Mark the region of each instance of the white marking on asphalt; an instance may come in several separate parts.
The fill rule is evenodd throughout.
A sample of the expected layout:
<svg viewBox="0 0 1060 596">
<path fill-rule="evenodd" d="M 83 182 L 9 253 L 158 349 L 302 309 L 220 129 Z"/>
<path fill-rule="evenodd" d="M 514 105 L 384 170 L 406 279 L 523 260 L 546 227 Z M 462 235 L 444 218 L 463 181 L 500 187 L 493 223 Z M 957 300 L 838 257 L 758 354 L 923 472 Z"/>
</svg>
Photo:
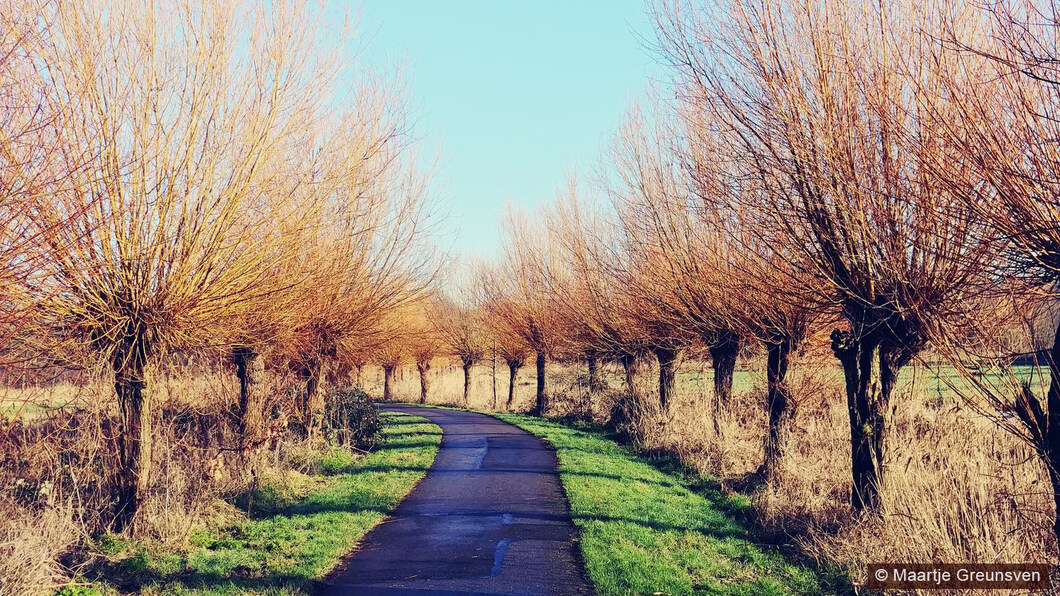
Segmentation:
<svg viewBox="0 0 1060 596">
<path fill-rule="evenodd" d="M 484 437 L 481 441 L 481 445 L 478 450 L 476 454 L 476 460 L 473 466 L 473 469 L 481 469 L 483 461 L 487 454 L 488 450 L 488 439 Z"/>
<path fill-rule="evenodd" d="M 491 577 L 495 577 L 500 574 L 502 563 L 509 546 L 512 540 L 508 538 L 506 538 L 499 541 L 495 549 L 494 560 L 494 564 L 491 573 Z"/>
</svg>

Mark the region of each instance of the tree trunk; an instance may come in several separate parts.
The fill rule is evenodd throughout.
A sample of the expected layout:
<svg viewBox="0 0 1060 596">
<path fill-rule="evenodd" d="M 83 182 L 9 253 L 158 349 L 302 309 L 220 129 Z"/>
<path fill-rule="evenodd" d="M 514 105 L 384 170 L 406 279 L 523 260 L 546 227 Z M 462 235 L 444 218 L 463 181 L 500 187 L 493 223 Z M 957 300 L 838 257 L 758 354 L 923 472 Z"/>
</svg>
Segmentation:
<svg viewBox="0 0 1060 596">
<path fill-rule="evenodd" d="M 305 390 L 301 407 L 302 421 L 308 435 L 312 436 L 314 430 L 324 409 L 324 390 L 322 386 L 324 364 L 322 358 L 314 357 L 304 364 L 301 372 L 305 383 Z"/>
<path fill-rule="evenodd" d="M 266 393 L 264 358 L 250 347 L 235 347 L 232 354 L 237 376 L 240 382 L 239 407 L 239 421 L 242 450 L 248 450 L 260 442 L 265 423 L 265 409 Z"/>
<path fill-rule="evenodd" d="M 636 356 L 631 354 L 623 354 L 621 357 L 621 363 L 623 367 L 627 392 L 630 398 L 636 401 L 638 397 L 639 390 L 637 386 L 636 379 L 639 373 L 639 362 Z"/>
<path fill-rule="evenodd" d="M 719 412 L 727 405 L 731 398 L 733 385 L 733 378 L 740 346 L 737 335 L 730 332 L 724 332 L 709 346 L 714 372 L 715 411 Z"/>
<path fill-rule="evenodd" d="M 1057 326 L 1053 344 L 1046 357 L 1047 363 L 1051 377 L 1044 412 L 1040 398 L 1034 395 L 1029 385 L 1025 383 L 1022 388 L 1022 394 L 1017 396 L 1015 411 L 1028 430 L 1032 444 L 1045 465 L 1050 480 L 1054 503 L 1054 539 L 1060 548 L 1060 325 Z"/>
<path fill-rule="evenodd" d="M 1044 446 L 1041 450 L 1046 458 L 1046 465 L 1052 486 L 1054 502 L 1054 534 L 1060 547 L 1060 324 L 1058 326 L 1053 345 L 1049 354 L 1049 368 L 1051 375 L 1050 385 L 1047 397 L 1047 407 L 1048 411 L 1042 435 Z"/>
<path fill-rule="evenodd" d="M 911 355 L 907 350 L 888 344 L 873 336 L 855 338 L 850 334 L 837 331 L 832 332 L 832 347 L 844 370 L 851 433 L 852 461 L 852 484 L 851 503 L 855 511 L 877 510 L 885 474 L 883 466 L 887 434 L 889 429 L 890 400 L 899 369 L 907 363 Z"/>
<path fill-rule="evenodd" d="M 144 362 L 135 356 L 121 354 L 114 357 L 115 390 L 118 398 L 120 422 L 120 432 L 118 436 L 118 468 L 115 523 L 117 532 L 132 528 L 136 514 L 145 497 L 150 484 L 152 447 L 151 407 L 149 394 L 145 391 Z"/>
<path fill-rule="evenodd" d="M 764 467 L 766 478 L 771 479 L 776 478 L 783 452 L 781 441 L 783 428 L 789 418 L 790 404 L 790 391 L 786 383 L 786 378 L 792 345 L 790 337 L 786 336 L 767 343 L 767 397 L 768 425 L 765 449 Z"/>
<path fill-rule="evenodd" d="M 599 377 L 598 356 L 595 350 L 588 350 L 586 353 L 586 357 L 588 369 L 588 387 L 590 394 L 597 393 L 603 388 Z"/>
<path fill-rule="evenodd" d="M 506 411 L 512 411 L 514 403 L 514 397 L 516 382 L 516 378 L 521 365 L 521 364 L 514 362 L 508 362 L 509 372 L 509 385 L 507 402 L 506 407 Z"/>
<path fill-rule="evenodd" d="M 363 387 L 363 374 L 364 364 L 356 364 L 355 367 L 355 383 L 356 387 L 361 388 Z"/>
<path fill-rule="evenodd" d="M 384 384 L 382 400 L 387 403 L 392 400 L 392 386 L 395 369 L 395 365 L 383 365 L 384 375 Z"/>
<path fill-rule="evenodd" d="M 492 406 L 494 411 L 498 410 L 498 399 L 496 378 L 497 374 L 497 351 L 496 340 L 493 341 L 491 360 L 491 382 L 493 399 Z"/>
<path fill-rule="evenodd" d="M 546 358 L 544 350 L 538 349 L 536 353 L 536 386 L 537 384 L 535 404 L 532 414 L 542 416 L 545 414 L 546 403 L 545 390 L 546 373 L 545 372 Z"/>
<path fill-rule="evenodd" d="M 464 378 L 463 405 L 465 406 L 469 405 L 469 400 L 471 384 L 471 372 L 472 362 L 464 361 L 462 366 L 463 370 Z"/>
<path fill-rule="evenodd" d="M 675 385 L 675 378 L 676 368 L 679 351 L 672 348 L 660 346 L 656 346 L 651 349 L 658 361 L 659 367 L 659 402 L 663 412 L 667 412 L 672 399 Z"/>
<path fill-rule="evenodd" d="M 430 369 L 430 359 L 424 360 L 420 359 L 417 363 L 417 368 L 419 375 L 421 392 L 420 393 L 420 404 L 426 404 L 427 400 L 429 386 L 428 373 Z"/>
</svg>

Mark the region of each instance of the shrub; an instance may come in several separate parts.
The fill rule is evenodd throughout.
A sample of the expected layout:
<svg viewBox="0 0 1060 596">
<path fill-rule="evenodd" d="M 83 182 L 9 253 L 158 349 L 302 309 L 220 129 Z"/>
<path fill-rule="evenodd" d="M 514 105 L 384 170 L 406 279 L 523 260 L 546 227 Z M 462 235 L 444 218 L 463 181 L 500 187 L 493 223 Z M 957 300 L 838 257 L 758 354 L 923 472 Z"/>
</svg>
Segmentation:
<svg viewBox="0 0 1060 596">
<path fill-rule="evenodd" d="M 653 426 L 653 422 L 658 413 L 656 408 L 642 398 L 631 395 L 627 392 L 616 392 L 606 426 L 615 436 L 617 441 L 644 446 L 647 442 Z"/>
<path fill-rule="evenodd" d="M 359 388 L 335 389 L 326 396 L 325 405 L 325 414 L 328 431 L 340 445 L 367 451 L 378 445 L 382 438 L 383 426 L 376 406 L 370 396 Z"/>
</svg>

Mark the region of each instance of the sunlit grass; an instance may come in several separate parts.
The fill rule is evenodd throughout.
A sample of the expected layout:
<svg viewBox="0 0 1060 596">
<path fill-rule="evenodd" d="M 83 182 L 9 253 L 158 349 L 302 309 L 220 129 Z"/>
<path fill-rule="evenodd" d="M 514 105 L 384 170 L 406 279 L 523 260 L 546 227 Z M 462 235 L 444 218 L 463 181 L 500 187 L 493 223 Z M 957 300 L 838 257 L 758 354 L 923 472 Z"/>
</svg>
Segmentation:
<svg viewBox="0 0 1060 596">
<path fill-rule="evenodd" d="M 748 526 L 741 522 L 750 512 L 750 503 L 744 495 L 727 496 L 714 489 L 709 479 L 690 479 L 663 471 L 595 431 L 581 430 L 529 416 L 497 414 L 499 418 L 517 425 L 550 442 L 557 450 L 561 478 L 570 503 L 573 519 L 580 531 L 581 548 L 589 576 L 602 596 L 641 594 L 739 594 L 754 595 L 785 594 L 834 594 L 852 591 L 841 572 L 817 569 L 797 561 L 777 549 L 758 544 Z"/>
<path fill-rule="evenodd" d="M 441 429 L 423 418 L 396 413 L 384 413 L 386 441 L 378 450 L 359 458 L 331 453 L 321 454 L 320 467 L 324 476 L 300 477 L 282 486 L 270 481 L 257 490 L 258 514 L 251 520 L 234 525 L 196 530 L 190 538 L 192 546 L 178 551 L 106 537 L 97 548 L 115 561 L 105 569 L 104 578 L 123 591 L 136 591 L 149 594 L 312 594 L 313 582 L 328 573 L 372 527 L 379 523 L 429 470 L 441 439 Z"/>
</svg>

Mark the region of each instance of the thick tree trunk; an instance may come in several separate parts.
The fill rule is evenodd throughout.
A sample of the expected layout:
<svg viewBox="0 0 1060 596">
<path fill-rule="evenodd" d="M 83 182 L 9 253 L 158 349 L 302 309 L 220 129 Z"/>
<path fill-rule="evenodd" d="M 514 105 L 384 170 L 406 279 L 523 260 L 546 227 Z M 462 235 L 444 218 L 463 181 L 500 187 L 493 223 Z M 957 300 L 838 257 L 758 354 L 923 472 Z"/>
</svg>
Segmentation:
<svg viewBox="0 0 1060 596">
<path fill-rule="evenodd" d="M 734 373 L 740 346 L 737 335 L 730 332 L 724 332 L 709 346 L 714 372 L 715 411 L 719 412 L 726 407 L 731 398 Z"/>
<path fill-rule="evenodd" d="M 1028 384 L 1024 384 L 1021 394 L 1017 396 L 1015 412 L 1027 428 L 1033 445 L 1043 461 L 1050 479 L 1054 503 L 1054 539 L 1060 548 L 1060 325 L 1058 325 L 1054 338 L 1054 342 L 1046 357 L 1051 378 L 1044 411 L 1041 401 L 1032 391 Z"/>
<path fill-rule="evenodd" d="M 382 400 L 388 402 L 392 400 L 392 386 L 394 379 L 394 375 L 395 369 L 394 365 L 383 365 L 384 375 L 384 384 Z"/>
<path fill-rule="evenodd" d="M 879 339 L 871 336 L 857 338 L 837 330 L 832 333 L 832 347 L 844 370 L 851 433 L 852 461 L 852 484 L 851 504 L 856 511 L 878 510 L 885 475 L 884 466 L 886 440 L 889 429 L 890 399 L 899 370 L 908 362 L 911 354 L 899 347 L 885 344 Z"/>
<path fill-rule="evenodd" d="M 792 346 L 790 337 L 784 337 L 766 344 L 767 352 L 767 398 L 768 426 L 765 447 L 764 469 L 767 478 L 775 478 L 783 453 L 781 441 L 783 428 L 789 417 L 791 397 L 786 378 Z"/>
<path fill-rule="evenodd" d="M 517 374 L 522 365 L 520 363 L 508 361 L 509 373 L 509 382 L 508 395 L 506 407 L 506 411 L 512 411 L 514 403 L 514 398 Z"/>
<path fill-rule="evenodd" d="M 1045 454 L 1047 468 L 1052 486 L 1054 502 L 1054 534 L 1060 547 L 1060 324 L 1058 326 L 1049 356 L 1049 368 L 1051 375 L 1050 385 L 1047 397 L 1047 414 L 1042 436 L 1044 447 L 1041 451 Z"/>
<path fill-rule="evenodd" d="M 464 361 L 462 366 L 464 378 L 463 399 L 463 405 L 469 405 L 469 401 L 471 385 L 471 368 L 473 363 L 466 361 Z"/>
<path fill-rule="evenodd" d="M 598 356 L 595 350 L 588 350 L 586 353 L 586 358 L 588 370 L 588 387 L 590 394 L 596 393 L 602 390 L 602 386 L 599 375 Z"/>
<path fill-rule="evenodd" d="M 252 448 L 260 442 L 265 424 L 265 409 L 266 393 L 264 359 L 254 349 L 247 347 L 235 347 L 232 355 L 240 385 L 239 404 L 239 420 L 242 449 L 246 450 Z"/>
<path fill-rule="evenodd" d="M 149 395 L 145 390 L 144 362 L 135 356 L 118 355 L 114 360 L 115 388 L 119 404 L 120 432 L 118 436 L 118 470 L 115 521 L 116 530 L 121 531 L 132 528 L 136 514 L 145 497 L 150 485 L 152 449 L 151 407 Z"/>
<path fill-rule="evenodd" d="M 324 362 L 321 358 L 313 357 L 303 364 L 301 372 L 305 385 L 305 389 L 302 400 L 301 411 L 302 422 L 308 435 L 312 436 L 316 426 L 320 421 L 321 415 L 324 409 L 324 395 L 326 388 L 322 386 L 325 378 L 324 369 Z"/>
<path fill-rule="evenodd" d="M 639 398 L 639 390 L 636 380 L 639 373 L 640 363 L 637 357 L 631 354 L 624 354 L 620 357 L 624 372 L 626 386 L 629 397 L 635 401 Z"/>
<path fill-rule="evenodd" d="M 420 403 L 424 405 L 427 401 L 429 386 L 428 373 L 431 365 L 429 359 L 425 360 L 422 359 L 417 362 L 417 370 L 419 374 L 420 386 Z"/>
<path fill-rule="evenodd" d="M 1054 536 L 1060 546 L 1060 329 L 1058 329 L 1056 339 L 1050 353 L 1049 367 L 1051 375 L 1050 387 L 1047 396 L 1046 428 L 1042 432 L 1043 446 L 1040 450 L 1046 460 L 1046 466 L 1050 478 L 1054 502 Z"/>
<path fill-rule="evenodd" d="M 652 348 L 652 352 L 656 356 L 659 366 L 659 402 L 663 412 L 667 412 L 672 401 L 675 384 L 676 370 L 679 351 L 669 347 L 657 346 Z"/>
<path fill-rule="evenodd" d="M 544 350 L 539 349 L 536 353 L 536 391 L 535 406 L 532 413 L 536 415 L 543 416 L 546 410 L 546 397 L 545 390 L 546 374 L 545 372 L 546 358 Z"/>
</svg>

